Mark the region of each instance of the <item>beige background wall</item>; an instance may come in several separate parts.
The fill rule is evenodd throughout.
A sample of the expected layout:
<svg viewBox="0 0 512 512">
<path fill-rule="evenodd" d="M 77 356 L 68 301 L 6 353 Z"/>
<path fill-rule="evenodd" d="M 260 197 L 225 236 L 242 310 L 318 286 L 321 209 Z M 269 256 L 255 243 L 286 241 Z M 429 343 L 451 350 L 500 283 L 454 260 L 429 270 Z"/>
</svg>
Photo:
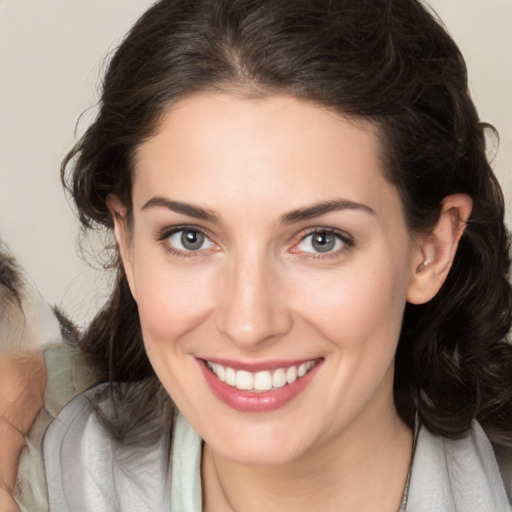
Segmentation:
<svg viewBox="0 0 512 512">
<path fill-rule="evenodd" d="M 88 268 L 76 253 L 77 226 L 60 186 L 58 172 L 60 160 L 73 143 L 75 124 L 80 113 L 94 104 L 97 98 L 96 87 L 104 58 L 144 9 L 152 3 L 148 0 L 0 0 L 0 234 L 18 256 L 47 300 L 61 305 L 82 325 L 103 301 L 103 275 Z M 512 221 L 512 0 L 430 0 L 461 47 L 468 62 L 472 90 L 482 118 L 494 124 L 501 133 L 501 146 L 495 161 L 496 171 L 508 197 L 508 221 Z M 80 133 L 94 114 L 90 108 L 77 128 Z"/>
</svg>

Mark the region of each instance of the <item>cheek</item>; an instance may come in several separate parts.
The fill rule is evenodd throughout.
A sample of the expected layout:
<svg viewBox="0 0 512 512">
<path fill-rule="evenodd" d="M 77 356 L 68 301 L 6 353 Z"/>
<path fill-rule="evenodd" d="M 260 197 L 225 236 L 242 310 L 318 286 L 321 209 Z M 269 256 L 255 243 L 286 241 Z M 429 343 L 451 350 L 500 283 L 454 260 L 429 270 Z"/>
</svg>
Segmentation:
<svg viewBox="0 0 512 512">
<path fill-rule="evenodd" d="M 212 288 L 209 284 L 211 279 L 205 272 L 174 269 L 169 265 L 164 264 L 160 266 L 153 261 L 151 265 L 141 265 L 135 273 L 135 281 L 139 314 L 146 345 L 150 343 L 156 344 L 163 343 L 168 344 L 173 342 L 201 323 L 210 310 L 212 301 Z"/>
<path fill-rule="evenodd" d="M 344 267 L 328 275 L 319 274 L 316 279 L 302 280 L 301 289 L 294 294 L 301 299 L 299 307 L 305 316 L 328 338 L 339 344 L 344 344 L 344 348 L 359 350 L 363 345 L 371 343 L 376 337 L 381 341 L 387 340 L 389 346 L 394 348 L 400 331 L 401 321 L 405 304 L 408 279 L 404 271 L 407 263 L 398 259 L 396 263 L 377 265 L 372 263 L 376 259 L 370 258 Z"/>
</svg>

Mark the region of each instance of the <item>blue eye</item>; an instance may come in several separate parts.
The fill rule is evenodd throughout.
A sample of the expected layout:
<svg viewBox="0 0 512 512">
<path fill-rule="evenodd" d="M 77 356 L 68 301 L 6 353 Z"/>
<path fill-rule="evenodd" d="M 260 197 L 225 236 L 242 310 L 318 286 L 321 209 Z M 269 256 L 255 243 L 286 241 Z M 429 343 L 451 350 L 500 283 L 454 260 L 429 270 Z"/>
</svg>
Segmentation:
<svg viewBox="0 0 512 512">
<path fill-rule="evenodd" d="M 332 231 L 322 230 L 307 234 L 297 245 L 298 249 L 303 252 L 316 253 L 327 253 L 334 252 L 342 248 L 347 243 L 338 235 Z"/>
<path fill-rule="evenodd" d="M 167 238 L 168 242 L 171 247 L 180 251 L 191 252 L 195 252 L 206 249 L 212 248 L 214 244 L 200 231 L 193 229 L 184 228 L 173 232 Z"/>
</svg>

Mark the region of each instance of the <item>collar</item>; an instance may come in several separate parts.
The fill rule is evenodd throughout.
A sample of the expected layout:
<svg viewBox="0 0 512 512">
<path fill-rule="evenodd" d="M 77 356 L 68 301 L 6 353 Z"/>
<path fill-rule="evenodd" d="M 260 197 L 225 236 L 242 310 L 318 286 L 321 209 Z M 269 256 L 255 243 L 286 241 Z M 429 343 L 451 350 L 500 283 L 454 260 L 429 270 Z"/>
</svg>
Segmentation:
<svg viewBox="0 0 512 512">
<path fill-rule="evenodd" d="M 459 511 L 470 512 L 504 512 L 512 510 L 508 500 L 491 444 L 479 424 L 475 420 L 468 433 L 460 439 L 450 439 L 432 434 L 425 428 L 420 428 L 411 473 L 406 512 L 455 512 Z"/>
</svg>

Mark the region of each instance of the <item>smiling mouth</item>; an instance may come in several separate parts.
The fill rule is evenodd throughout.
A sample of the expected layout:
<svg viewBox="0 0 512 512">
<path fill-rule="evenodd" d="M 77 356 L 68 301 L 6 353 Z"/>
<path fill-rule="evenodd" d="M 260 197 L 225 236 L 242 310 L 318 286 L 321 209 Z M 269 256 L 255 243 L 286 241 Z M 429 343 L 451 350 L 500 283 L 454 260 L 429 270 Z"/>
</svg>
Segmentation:
<svg viewBox="0 0 512 512">
<path fill-rule="evenodd" d="M 242 391 L 263 392 L 276 390 L 285 386 L 291 384 L 305 376 L 315 365 L 320 359 L 316 359 L 296 365 L 292 365 L 285 367 L 275 369 L 271 371 L 265 370 L 266 371 L 251 372 L 244 370 L 237 370 L 233 368 L 209 361 L 205 361 L 206 365 L 219 380 L 227 385 Z"/>
</svg>

